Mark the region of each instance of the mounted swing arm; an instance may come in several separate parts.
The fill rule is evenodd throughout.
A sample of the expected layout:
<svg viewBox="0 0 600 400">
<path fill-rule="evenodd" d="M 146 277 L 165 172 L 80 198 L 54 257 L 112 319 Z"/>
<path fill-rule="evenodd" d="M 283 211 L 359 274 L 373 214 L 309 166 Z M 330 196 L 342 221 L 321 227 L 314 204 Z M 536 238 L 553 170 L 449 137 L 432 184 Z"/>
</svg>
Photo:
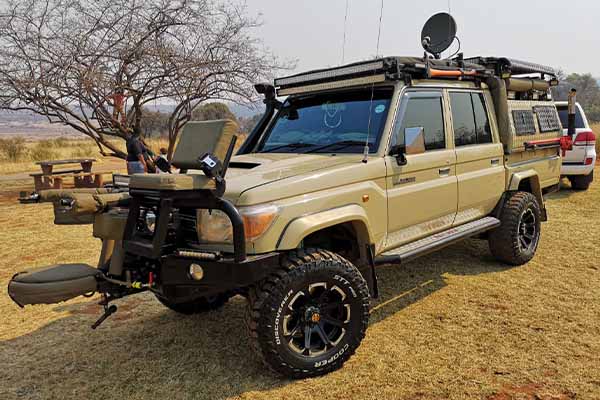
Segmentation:
<svg viewBox="0 0 600 400">
<path fill-rule="evenodd" d="M 222 161 L 212 153 L 206 153 L 197 159 L 201 164 L 200 168 L 207 177 L 214 179 L 216 184 L 217 194 L 219 197 L 223 195 L 225 191 L 225 175 L 237 141 L 237 136 L 234 135 L 231 140 L 224 160 Z"/>
<path fill-rule="evenodd" d="M 573 150 L 573 138 L 576 132 L 575 119 L 576 121 L 576 89 L 572 88 L 568 96 L 568 116 L 567 135 L 561 136 L 560 140 L 560 144 L 562 153 L 562 157 L 565 157 L 567 151 Z"/>
</svg>

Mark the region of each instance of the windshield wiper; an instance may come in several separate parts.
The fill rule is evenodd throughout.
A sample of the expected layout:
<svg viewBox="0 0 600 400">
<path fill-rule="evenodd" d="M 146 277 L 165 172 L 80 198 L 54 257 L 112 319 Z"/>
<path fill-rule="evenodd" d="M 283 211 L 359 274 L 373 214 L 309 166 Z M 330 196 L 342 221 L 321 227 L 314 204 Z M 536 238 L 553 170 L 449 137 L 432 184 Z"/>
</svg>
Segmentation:
<svg viewBox="0 0 600 400">
<path fill-rule="evenodd" d="M 366 142 L 365 141 L 349 140 L 344 140 L 323 145 L 311 150 L 311 152 L 317 152 L 333 147 L 339 146 L 341 148 L 339 149 L 351 146 L 359 145 L 364 147 Z"/>
<path fill-rule="evenodd" d="M 294 143 L 290 143 L 277 146 L 270 148 L 266 150 L 262 150 L 261 153 L 268 153 L 277 150 L 289 147 L 290 148 L 294 149 L 310 147 L 316 146 L 313 144 L 297 142 L 296 142 Z"/>
</svg>

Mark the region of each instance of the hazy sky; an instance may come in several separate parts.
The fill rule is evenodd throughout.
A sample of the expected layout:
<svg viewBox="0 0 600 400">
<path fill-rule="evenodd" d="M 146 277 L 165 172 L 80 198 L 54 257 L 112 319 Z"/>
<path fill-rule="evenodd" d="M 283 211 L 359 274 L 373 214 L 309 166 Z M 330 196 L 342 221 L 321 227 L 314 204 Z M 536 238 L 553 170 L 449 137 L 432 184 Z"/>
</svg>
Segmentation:
<svg viewBox="0 0 600 400">
<path fill-rule="evenodd" d="M 600 0 L 505 0 L 501 1 L 481 0 L 450 0 L 451 13 L 457 21 L 458 33 L 465 57 L 477 55 L 500 56 L 521 59 L 562 68 L 567 72 L 589 72 L 600 78 Z M 264 23 L 259 32 L 265 43 L 275 54 L 286 59 L 297 59 L 297 71 L 336 65 L 341 62 L 346 0 L 247 0 L 249 14 L 261 14 Z M 421 55 L 420 36 L 421 28 L 429 16 L 435 13 L 448 10 L 448 0 L 384 0 L 384 7 L 379 55 Z M 350 0 L 346 36 L 345 63 L 375 56 L 380 5 L 380 0 Z"/>
</svg>

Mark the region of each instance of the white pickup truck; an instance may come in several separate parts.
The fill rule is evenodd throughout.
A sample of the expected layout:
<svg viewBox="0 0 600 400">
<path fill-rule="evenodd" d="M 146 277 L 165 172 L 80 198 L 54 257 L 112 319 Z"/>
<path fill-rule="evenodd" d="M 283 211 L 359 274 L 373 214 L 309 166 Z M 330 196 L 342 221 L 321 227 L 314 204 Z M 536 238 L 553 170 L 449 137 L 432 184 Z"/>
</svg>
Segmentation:
<svg viewBox="0 0 600 400">
<path fill-rule="evenodd" d="M 563 161 L 561 171 L 561 175 L 567 177 L 571 183 L 573 189 L 578 190 L 587 190 L 593 180 L 593 173 L 596 160 L 596 151 L 595 144 L 596 138 L 589 124 L 583 109 L 578 102 L 576 105 L 576 120 L 575 118 L 576 133 L 573 139 L 573 150 L 567 151 Z M 567 134 L 568 109 L 568 105 L 567 101 L 557 101 L 556 106 L 564 129 L 564 133 Z"/>
</svg>

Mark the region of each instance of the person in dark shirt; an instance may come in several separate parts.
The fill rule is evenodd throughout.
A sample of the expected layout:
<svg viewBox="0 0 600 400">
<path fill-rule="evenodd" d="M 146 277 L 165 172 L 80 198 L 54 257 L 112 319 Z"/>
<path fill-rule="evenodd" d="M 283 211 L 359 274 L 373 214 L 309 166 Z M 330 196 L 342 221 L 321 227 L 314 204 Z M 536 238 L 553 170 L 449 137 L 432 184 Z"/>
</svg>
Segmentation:
<svg viewBox="0 0 600 400">
<path fill-rule="evenodd" d="M 139 134 L 133 133 L 127 140 L 126 144 L 127 150 L 127 170 L 129 175 L 139 173 L 144 173 L 148 172 L 148 166 L 146 162 L 147 157 L 147 150 L 140 137 Z"/>
</svg>

